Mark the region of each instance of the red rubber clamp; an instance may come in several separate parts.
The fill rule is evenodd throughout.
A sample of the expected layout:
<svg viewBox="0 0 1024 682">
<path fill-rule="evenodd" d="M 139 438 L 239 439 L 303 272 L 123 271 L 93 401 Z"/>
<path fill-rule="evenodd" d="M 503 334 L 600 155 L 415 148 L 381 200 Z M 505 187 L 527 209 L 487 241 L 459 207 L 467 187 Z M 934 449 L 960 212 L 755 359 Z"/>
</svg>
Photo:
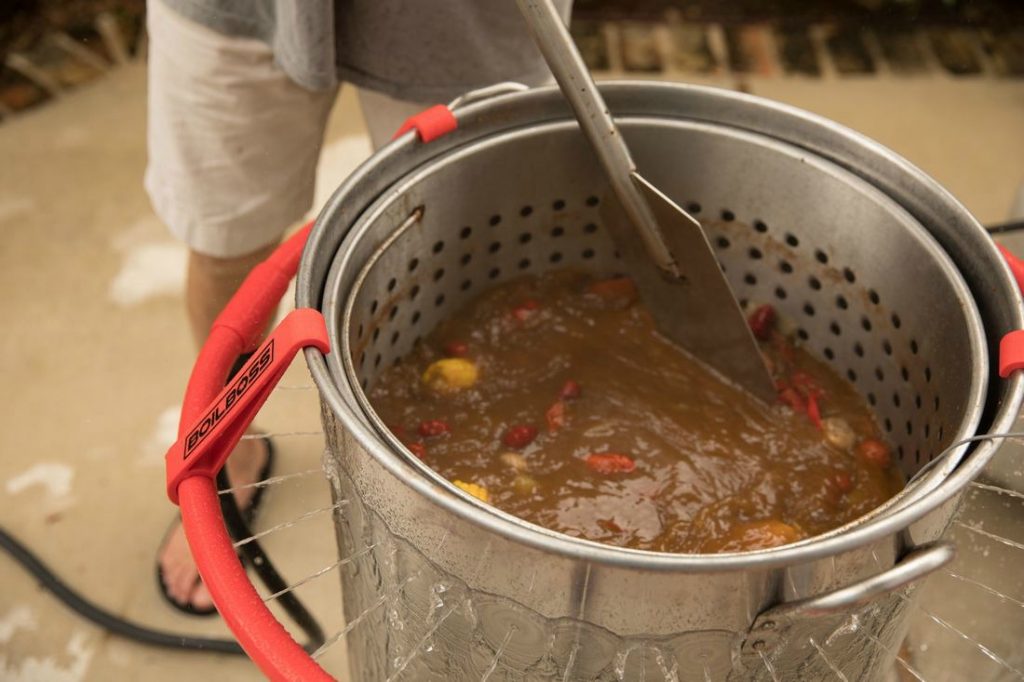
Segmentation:
<svg viewBox="0 0 1024 682">
<path fill-rule="evenodd" d="M 320 312 L 312 309 L 298 309 L 291 312 L 252 356 L 235 377 L 220 393 L 209 408 L 189 426 L 167 453 L 167 493 L 172 502 L 178 503 L 178 486 L 184 478 L 197 475 L 214 478 L 290 364 L 296 353 L 304 347 L 312 346 L 327 354 L 329 347 L 325 322 Z"/>
<path fill-rule="evenodd" d="M 415 129 L 422 142 L 426 143 L 436 139 L 456 129 L 458 124 L 455 116 L 448 107 L 440 104 L 429 108 L 407 119 L 391 139 L 396 139 L 410 130 Z"/>
<path fill-rule="evenodd" d="M 999 355 L 999 374 L 1001 378 L 1008 378 L 1011 373 L 1017 370 L 1024 369 L 1024 330 L 1016 330 L 1008 333 L 1000 340 Z M 1002 245 L 996 244 L 1008 265 L 1020 289 L 1024 293 L 1024 261 L 1015 256 L 1011 251 Z"/>
</svg>

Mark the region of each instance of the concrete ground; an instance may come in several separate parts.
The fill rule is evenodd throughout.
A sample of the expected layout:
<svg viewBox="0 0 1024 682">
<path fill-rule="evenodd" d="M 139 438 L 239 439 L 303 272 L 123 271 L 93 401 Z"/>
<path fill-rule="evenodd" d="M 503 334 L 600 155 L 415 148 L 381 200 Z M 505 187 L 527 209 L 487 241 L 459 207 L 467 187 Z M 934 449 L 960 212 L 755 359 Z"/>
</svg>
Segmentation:
<svg viewBox="0 0 1024 682">
<path fill-rule="evenodd" d="M 184 253 L 154 217 L 141 185 L 145 159 L 145 69 L 131 64 L 49 106 L 0 125 L 0 235 L 0 278 L 4 323 L 0 371 L 6 390 L 0 430 L 0 524 L 24 540 L 72 584 L 115 613 L 177 632 L 227 634 L 217 619 L 200 620 L 178 614 L 159 600 L 154 581 L 154 552 L 175 512 L 163 493 L 162 453 L 174 437 L 176 411 L 194 352 L 184 321 L 182 299 Z M 829 116 L 888 145 L 937 178 L 985 223 L 1005 219 L 1015 191 L 1024 178 L 1024 84 L 990 79 L 955 79 L 935 76 L 916 79 L 752 79 L 749 90 Z M 155 650 L 108 635 L 68 612 L 9 560 L 0 557 L 0 680 L 218 679 L 225 682 L 259 677 L 246 658 Z M 316 395 L 300 362 L 282 382 L 292 389 L 275 392 L 259 421 L 264 429 L 279 434 L 280 474 L 317 470 L 322 449 Z M 268 550 L 294 582 L 337 559 L 328 514 L 318 514 L 267 537 Z M 319 181 L 318 202 L 370 151 L 351 91 L 344 92 L 333 112 Z M 329 505 L 326 482 L 315 471 L 270 489 L 258 527 L 266 529 Z M 332 634 L 342 625 L 337 574 L 330 572 L 299 589 Z M 959 573 L 990 574 L 990 552 L 1005 552 L 1007 571 L 1020 564 L 1018 548 L 979 541 L 964 544 Z M 1022 512 L 1019 500 L 992 493 L 968 511 L 986 517 L 987 504 L 1013 520 Z M 1014 607 L 1000 628 L 1011 650 L 1024 634 L 1024 616 Z M 333 674 L 346 677 L 343 646 L 327 653 L 324 663 Z M 1011 679 L 1007 668 L 990 664 L 977 679 Z M 941 668 L 928 671 L 928 680 L 962 679 Z M 969 607 L 945 617 L 987 620 Z M 1020 524 L 991 525 L 1010 535 Z"/>
</svg>

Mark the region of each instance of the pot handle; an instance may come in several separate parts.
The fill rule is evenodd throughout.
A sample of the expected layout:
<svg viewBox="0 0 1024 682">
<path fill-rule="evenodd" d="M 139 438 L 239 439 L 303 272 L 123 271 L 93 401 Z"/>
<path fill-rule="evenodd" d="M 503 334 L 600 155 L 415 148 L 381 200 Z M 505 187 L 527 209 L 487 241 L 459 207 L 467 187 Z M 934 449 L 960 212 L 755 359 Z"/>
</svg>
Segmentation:
<svg viewBox="0 0 1024 682">
<path fill-rule="evenodd" d="M 458 120 L 454 114 L 457 109 L 473 102 L 505 94 L 527 90 L 527 86 L 520 83 L 509 81 L 474 90 L 457 97 L 447 105 L 439 104 L 430 107 L 408 118 L 393 136 L 391 140 L 397 140 L 410 131 L 414 131 L 422 143 L 428 143 L 453 131 L 458 128 Z"/>
<path fill-rule="evenodd" d="M 525 91 L 530 88 L 524 84 L 512 81 L 505 81 L 470 91 L 459 96 L 452 100 L 446 107 L 453 112 L 459 108 L 478 101 L 506 94 Z"/>
<path fill-rule="evenodd" d="M 773 630 L 779 620 L 837 614 L 846 612 L 921 579 L 949 563 L 955 556 L 955 547 L 949 542 L 936 542 L 919 547 L 908 553 L 891 568 L 883 572 L 861 580 L 851 585 L 820 595 L 797 601 L 781 604 L 763 611 L 755 620 L 752 630 Z"/>
</svg>

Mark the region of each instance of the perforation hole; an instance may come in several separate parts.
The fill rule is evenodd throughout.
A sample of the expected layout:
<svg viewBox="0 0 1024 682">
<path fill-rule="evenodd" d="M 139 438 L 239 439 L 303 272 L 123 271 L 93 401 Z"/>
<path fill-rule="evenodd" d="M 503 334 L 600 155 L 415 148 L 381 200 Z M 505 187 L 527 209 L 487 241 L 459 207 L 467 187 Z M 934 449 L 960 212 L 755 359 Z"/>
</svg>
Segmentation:
<svg viewBox="0 0 1024 682">
<path fill-rule="evenodd" d="M 531 260 L 527 258 L 522 258 L 518 263 L 518 267 L 521 271 L 529 268 L 531 264 Z"/>
<path fill-rule="evenodd" d="M 472 227 L 466 226 L 461 229 L 460 234 L 460 239 L 464 240 L 469 238 L 473 233 Z"/>
<path fill-rule="evenodd" d="M 561 199 L 556 199 L 552 204 L 552 209 L 556 211 L 560 211 L 564 209 L 566 205 L 565 201 Z"/>
<path fill-rule="evenodd" d="M 894 392 L 892 396 L 892 400 L 894 407 L 899 408 L 901 405 L 901 400 L 899 394 Z"/>
<path fill-rule="evenodd" d="M 388 283 L 387 286 L 387 290 L 389 293 L 393 291 L 397 284 L 397 280 L 395 278 L 391 278 Z"/>
<path fill-rule="evenodd" d="M 750 259 L 755 260 L 760 260 L 763 256 L 761 250 L 756 247 L 751 247 L 748 251 L 748 255 Z"/>
<path fill-rule="evenodd" d="M 914 399 L 915 405 L 917 409 L 921 409 L 923 400 L 921 394 L 916 394 Z"/>
<path fill-rule="evenodd" d="M 930 383 L 932 378 L 932 371 L 930 368 L 930 366 L 926 366 L 924 371 L 924 375 L 926 382 L 926 383 Z"/>
<path fill-rule="evenodd" d="M 881 367 L 875 367 L 875 373 L 876 379 L 880 382 L 884 381 L 885 376 L 884 372 Z"/>
<path fill-rule="evenodd" d="M 883 350 L 887 356 L 891 356 L 893 352 L 893 348 L 889 340 L 885 339 L 882 344 Z"/>
<path fill-rule="evenodd" d="M 585 201 L 585 204 L 589 207 L 594 207 L 599 204 L 599 200 L 597 196 L 590 195 Z"/>
<path fill-rule="evenodd" d="M 500 268 L 494 267 L 489 271 L 488 275 L 489 279 L 493 280 L 499 277 L 501 273 Z"/>
<path fill-rule="evenodd" d="M 783 300 L 787 298 L 787 293 L 785 288 L 781 287 L 776 287 L 775 291 L 775 295 L 778 299 Z"/>
<path fill-rule="evenodd" d="M 408 264 L 408 272 L 412 272 L 416 270 L 419 264 L 418 258 L 412 258 Z"/>
<path fill-rule="evenodd" d="M 390 310 L 389 315 L 388 313 L 389 320 L 394 320 L 398 312 L 399 308 L 396 304 L 395 307 L 394 305 Z"/>
<path fill-rule="evenodd" d="M 906 366 L 902 366 L 900 370 L 901 376 L 904 381 L 907 382 L 909 381 L 909 371 L 907 367 Z"/>
<path fill-rule="evenodd" d="M 420 320 L 421 318 L 421 314 L 419 310 L 415 311 L 411 317 L 411 321 L 413 325 L 417 324 Z"/>
<path fill-rule="evenodd" d="M 563 258 L 563 254 L 557 251 L 550 254 L 549 259 L 550 263 L 559 263 Z"/>
<path fill-rule="evenodd" d="M 933 403 L 934 409 L 937 413 L 940 409 L 941 404 L 939 396 L 935 395 L 934 398 Z"/>
<path fill-rule="evenodd" d="M 744 276 L 744 282 L 747 284 L 752 286 L 757 284 L 757 279 L 755 275 L 751 273 L 746 273 Z"/>
<path fill-rule="evenodd" d="M 884 427 L 887 433 L 891 433 L 893 428 L 891 419 L 887 417 L 884 420 Z M 902 452 L 900 452 L 900 453 L 902 457 Z M 899 447 L 902 448 L 902 446 Z"/>
<path fill-rule="evenodd" d="M 585 234 L 593 234 L 597 231 L 598 227 L 595 223 L 589 223 L 584 226 L 583 230 Z"/>
<path fill-rule="evenodd" d="M 822 289 L 822 284 L 818 278 L 812 275 L 808 279 L 808 284 L 811 289 L 816 291 Z"/>
<path fill-rule="evenodd" d="M 829 259 L 826 253 L 820 249 L 816 249 L 814 253 L 815 258 L 819 263 L 823 264 L 827 264 Z"/>
<path fill-rule="evenodd" d="M 592 259 L 595 255 L 595 250 L 591 248 L 587 248 L 582 251 L 581 255 L 583 259 L 588 260 Z"/>
<path fill-rule="evenodd" d="M 823 351 L 824 356 L 830 361 L 835 360 L 835 355 L 833 350 L 829 347 L 825 347 Z"/>
<path fill-rule="evenodd" d="M 470 289 L 472 285 L 472 281 L 468 279 L 466 280 L 465 280 L 460 284 L 460 288 L 462 291 L 466 291 Z"/>
<path fill-rule="evenodd" d="M 528 243 L 532 240 L 532 234 L 528 232 L 524 232 L 519 235 L 519 243 L 524 245 Z"/>
<path fill-rule="evenodd" d="M 847 377 L 850 382 L 856 382 L 858 377 L 856 373 L 853 369 L 847 369 L 847 374 L 846 372 Z"/>
<path fill-rule="evenodd" d="M 467 265 L 471 262 L 472 258 L 472 254 L 466 252 L 460 259 L 460 263 L 463 267 Z"/>
<path fill-rule="evenodd" d="M 909 346 L 912 354 L 917 355 L 919 351 L 919 348 L 916 340 L 911 338 Z"/>
<path fill-rule="evenodd" d="M 782 260 L 779 264 L 779 270 L 785 274 L 789 274 L 793 272 L 793 267 L 787 260 Z"/>
<path fill-rule="evenodd" d="M 716 244 L 719 248 L 724 249 L 729 248 L 731 243 L 728 238 L 724 236 L 719 236 L 716 241 Z"/>
<path fill-rule="evenodd" d="M 768 225 L 764 221 L 760 220 L 754 220 L 753 226 L 756 232 L 763 234 L 768 231 Z"/>
<path fill-rule="evenodd" d="M 392 333 L 390 340 L 390 345 L 394 346 L 400 337 L 400 331 L 396 331 Z"/>
<path fill-rule="evenodd" d="M 841 329 L 840 325 L 836 322 L 832 321 L 829 328 L 832 334 L 838 336 L 841 334 Z"/>
<path fill-rule="evenodd" d="M 410 300 L 415 300 L 418 296 L 421 290 L 420 285 L 414 285 L 410 291 Z"/>
<path fill-rule="evenodd" d="M 853 347 L 854 353 L 859 357 L 864 357 L 864 348 L 860 342 L 856 342 Z"/>
<path fill-rule="evenodd" d="M 843 295 L 837 295 L 835 302 L 837 307 L 842 310 L 845 310 L 849 308 L 848 302 Z"/>
<path fill-rule="evenodd" d="M 791 247 L 795 248 L 799 246 L 799 240 L 796 236 L 791 233 L 786 233 L 784 239 L 787 245 Z"/>
<path fill-rule="evenodd" d="M 864 315 L 861 319 L 861 326 L 865 331 L 870 332 L 872 328 L 872 324 L 870 320 Z"/>
<path fill-rule="evenodd" d="M 809 339 L 809 335 L 807 331 L 802 328 L 797 328 L 797 335 L 802 341 L 806 341 Z"/>
<path fill-rule="evenodd" d="M 873 392 L 868 392 L 867 397 L 868 401 L 871 406 L 876 406 L 877 402 L 877 398 Z"/>
<path fill-rule="evenodd" d="M 533 212 L 532 206 L 527 205 L 520 208 L 520 213 L 521 217 L 526 217 L 530 216 Z"/>
<path fill-rule="evenodd" d="M 891 321 L 894 328 L 899 329 L 901 326 L 901 318 L 895 312 L 891 316 Z"/>
<path fill-rule="evenodd" d="M 432 251 L 435 255 L 440 253 L 443 251 L 445 244 L 443 240 L 439 240 L 432 246 Z"/>
<path fill-rule="evenodd" d="M 701 212 L 702 208 L 701 204 L 694 202 L 689 202 L 686 206 L 687 212 L 693 215 L 699 214 Z"/>
<path fill-rule="evenodd" d="M 435 297 L 435 307 L 441 307 L 444 303 L 446 299 L 444 294 L 440 294 Z"/>
<path fill-rule="evenodd" d="M 370 307 L 370 312 L 371 316 L 375 314 L 377 310 L 379 305 L 377 300 L 373 300 Z"/>
<path fill-rule="evenodd" d="M 434 272 L 433 277 L 433 281 L 436 282 L 440 281 L 444 277 L 445 273 L 444 268 L 439 268 Z"/>
<path fill-rule="evenodd" d="M 361 370 L 365 364 L 366 357 L 366 353 L 364 350 L 360 355 L 358 365 Z"/>
<path fill-rule="evenodd" d="M 814 316 L 816 312 L 814 306 L 809 302 L 804 304 L 803 309 L 804 313 L 809 316 Z"/>
<path fill-rule="evenodd" d="M 374 360 L 374 366 L 375 368 L 379 367 L 380 364 L 382 359 L 382 355 L 378 353 L 375 357 Z"/>
<path fill-rule="evenodd" d="M 361 340 L 363 338 L 364 330 L 364 326 L 365 325 L 361 324 L 358 326 L 357 333 L 357 339 Z"/>
<path fill-rule="evenodd" d="M 843 268 L 843 275 L 847 282 L 852 283 L 856 282 L 856 277 L 854 272 L 848 267 Z"/>
<path fill-rule="evenodd" d="M 500 251 L 502 247 L 501 242 L 495 241 L 490 244 L 487 251 L 491 254 L 495 254 Z"/>
<path fill-rule="evenodd" d="M 380 333 L 380 329 L 379 327 L 374 329 L 374 331 L 372 335 L 372 341 L 375 345 L 379 337 Z"/>
<path fill-rule="evenodd" d="M 556 226 L 552 228 L 550 233 L 553 238 L 558 238 L 564 235 L 565 229 L 560 226 Z"/>
<path fill-rule="evenodd" d="M 726 222 L 731 222 L 735 220 L 735 215 L 732 211 L 727 209 L 723 209 L 720 214 L 722 220 Z"/>
<path fill-rule="evenodd" d="M 491 216 L 488 222 L 490 226 L 497 226 L 501 221 L 501 216 L 497 214 Z"/>
<path fill-rule="evenodd" d="M 868 295 L 871 302 L 877 306 L 880 302 L 880 297 L 878 293 L 873 289 L 869 289 Z"/>
</svg>

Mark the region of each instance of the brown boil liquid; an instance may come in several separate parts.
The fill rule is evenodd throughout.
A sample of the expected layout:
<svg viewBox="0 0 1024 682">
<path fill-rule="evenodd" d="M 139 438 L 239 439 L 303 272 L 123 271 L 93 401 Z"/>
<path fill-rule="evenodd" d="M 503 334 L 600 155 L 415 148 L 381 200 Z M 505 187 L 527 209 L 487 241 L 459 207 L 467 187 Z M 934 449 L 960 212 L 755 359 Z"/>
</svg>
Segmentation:
<svg viewBox="0 0 1024 682">
<path fill-rule="evenodd" d="M 903 482 L 895 466 L 864 457 L 859 448 L 866 440 L 881 445 L 877 429 L 865 404 L 848 384 L 777 331 L 761 345 L 777 379 L 786 381 L 802 372 L 816 383 L 821 416 L 830 421 L 838 417 L 852 428 L 856 439 L 833 446 L 808 415 L 780 403 L 768 407 L 717 377 L 656 332 L 650 313 L 627 292 L 593 293 L 595 279 L 581 272 L 565 271 L 513 281 L 485 293 L 442 324 L 373 386 L 369 398 L 382 420 L 430 466 L 447 478 L 483 486 L 492 505 L 533 523 L 573 536 L 625 547 L 685 553 L 731 552 L 775 546 L 828 531 L 871 511 L 900 490 Z M 470 388 L 440 392 L 424 383 L 423 373 L 434 360 L 461 353 L 478 368 L 478 378 Z M 635 462 L 632 472 L 597 472 L 587 456 L 612 452 Z M 580 386 L 579 396 L 562 400 L 562 426 L 550 429 L 546 415 L 569 379 Z M 536 428 L 537 437 L 519 450 L 502 443 L 504 433 L 516 426 Z M 451 431 L 438 436 L 420 436 L 420 423 L 440 419 Z"/>
</svg>

